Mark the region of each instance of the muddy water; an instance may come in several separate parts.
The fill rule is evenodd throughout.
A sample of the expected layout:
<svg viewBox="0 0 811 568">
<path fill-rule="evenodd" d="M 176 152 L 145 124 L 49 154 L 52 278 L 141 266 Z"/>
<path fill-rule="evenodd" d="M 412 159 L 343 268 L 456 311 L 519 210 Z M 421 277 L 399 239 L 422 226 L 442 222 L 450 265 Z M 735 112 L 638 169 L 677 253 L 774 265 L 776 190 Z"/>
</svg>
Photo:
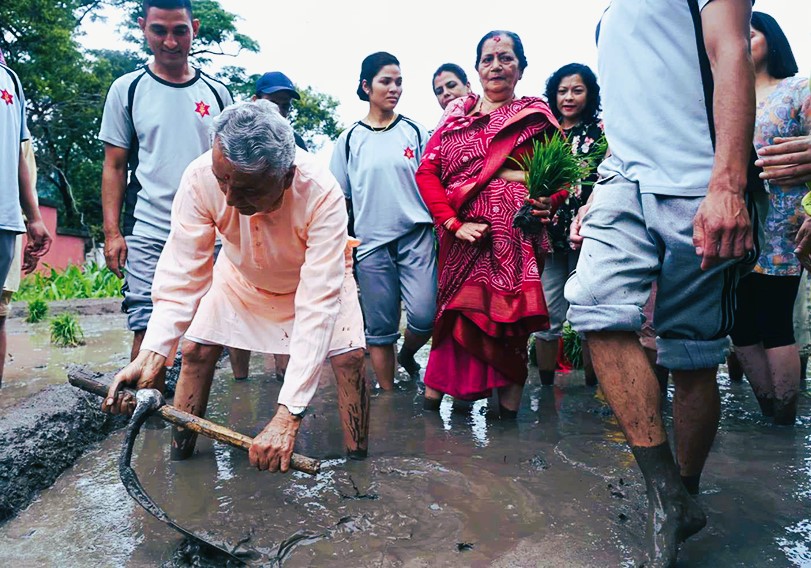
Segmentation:
<svg viewBox="0 0 811 568">
<path fill-rule="evenodd" d="M 446 399 L 439 415 L 423 415 L 417 385 L 404 379 L 395 393 L 377 392 L 372 402 L 370 459 L 348 463 L 340 457 L 341 433 L 335 410 L 338 403 L 327 366 L 321 387 L 301 430 L 297 451 L 327 460 L 323 472 L 314 478 L 302 474 L 274 475 L 250 469 L 245 453 L 205 441 L 198 442 L 198 453 L 186 463 L 169 461 L 169 429 L 144 430 L 136 446 L 135 466 L 148 492 L 180 525 L 254 552 L 259 564 L 297 566 L 631 566 L 639 556 L 644 524 L 644 489 L 617 426 L 597 390 L 585 387 L 578 372 L 559 377 L 556 388 L 540 388 L 535 375 L 527 389 L 517 425 L 494 423 L 485 418 L 486 402 L 480 402 L 467 412 L 454 412 Z M 803 396 L 801 425 L 793 429 L 773 427 L 758 417 L 749 388 L 722 378 L 724 421 L 705 475 L 701 501 L 709 516 L 709 527 L 683 547 L 682 566 L 810 566 L 811 554 L 811 403 Z M 123 435 L 120 431 L 85 456 L 24 512 L 0 528 L 0 561 L 7 566 L 140 566 L 184 565 L 177 552 L 181 538 L 135 505 L 118 482 L 115 462 Z M 218 372 L 209 418 L 254 435 L 269 419 L 279 387 L 261 357 L 253 357 L 251 380 L 235 384 L 227 365 Z"/>
<path fill-rule="evenodd" d="M 0 413 L 22 399 L 52 384 L 61 384 L 65 382 L 65 370 L 70 363 L 87 363 L 95 370 L 103 372 L 116 370 L 126 363 L 133 333 L 126 331 L 124 314 L 80 316 L 79 321 L 84 333 L 85 344 L 75 348 L 57 348 L 50 344 L 50 331 L 48 321 L 29 325 L 21 319 L 7 320 L 7 354 L 2 387 L 0 391 Z"/>
</svg>

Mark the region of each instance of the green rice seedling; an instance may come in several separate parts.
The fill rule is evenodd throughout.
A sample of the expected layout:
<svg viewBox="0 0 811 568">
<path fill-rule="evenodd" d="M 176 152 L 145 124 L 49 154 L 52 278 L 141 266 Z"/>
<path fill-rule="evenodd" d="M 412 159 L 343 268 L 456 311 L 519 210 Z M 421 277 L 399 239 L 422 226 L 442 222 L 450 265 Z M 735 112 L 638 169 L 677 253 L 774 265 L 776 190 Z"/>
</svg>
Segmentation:
<svg viewBox="0 0 811 568">
<path fill-rule="evenodd" d="M 48 272 L 42 273 L 38 272 L 25 277 L 22 281 L 19 290 L 15 295 L 15 299 L 25 301 L 40 299 L 51 301 L 76 299 L 121 297 L 121 281 L 106 266 L 102 266 L 95 263 L 90 263 L 82 267 L 75 265 L 69 265 L 64 271 L 58 271 L 50 266 Z"/>
<path fill-rule="evenodd" d="M 65 312 L 54 317 L 51 322 L 50 327 L 50 335 L 51 343 L 60 347 L 75 347 L 84 344 L 84 335 L 76 315 L 68 312 Z"/>
<path fill-rule="evenodd" d="M 583 368 L 583 354 L 581 339 L 579 335 L 571 326 L 567 321 L 563 328 L 564 354 L 573 367 L 579 369 Z"/>
<path fill-rule="evenodd" d="M 533 199 L 548 197 L 563 189 L 567 189 L 571 192 L 580 181 L 588 176 L 590 169 L 589 163 L 573 153 L 571 144 L 556 130 L 551 136 L 547 136 L 543 141 L 534 140 L 533 151 L 524 155 L 520 160 L 514 160 L 524 172 L 529 197 Z M 532 205 L 526 204 L 516 212 L 512 227 L 521 228 L 526 234 L 539 234 L 544 227 L 538 218 L 532 216 Z"/>
<path fill-rule="evenodd" d="M 41 299 L 35 299 L 28 302 L 27 306 L 28 308 L 28 314 L 25 319 L 26 322 L 31 323 L 37 323 L 43 320 L 46 316 L 48 312 L 48 303 Z"/>
</svg>

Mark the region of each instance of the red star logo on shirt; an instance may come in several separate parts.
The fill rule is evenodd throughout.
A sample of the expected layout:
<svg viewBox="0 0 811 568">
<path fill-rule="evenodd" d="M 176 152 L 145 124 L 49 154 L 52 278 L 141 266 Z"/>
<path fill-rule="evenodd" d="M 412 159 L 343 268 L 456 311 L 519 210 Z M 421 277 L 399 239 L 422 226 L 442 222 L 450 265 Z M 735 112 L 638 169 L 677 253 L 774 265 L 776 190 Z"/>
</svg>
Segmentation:
<svg viewBox="0 0 811 568">
<path fill-rule="evenodd" d="M 404 156 L 408 159 L 413 159 L 415 156 L 414 151 L 409 147 L 407 147 L 404 151 Z"/>
<path fill-rule="evenodd" d="M 201 117 L 210 116 L 210 111 L 209 113 L 210 105 L 206 104 L 202 101 L 196 103 L 196 107 L 195 112 L 197 112 Z"/>
<path fill-rule="evenodd" d="M 0 93 L 0 99 L 4 101 L 7 105 L 11 105 L 13 102 L 13 95 L 6 90 L 4 88 Z"/>
</svg>

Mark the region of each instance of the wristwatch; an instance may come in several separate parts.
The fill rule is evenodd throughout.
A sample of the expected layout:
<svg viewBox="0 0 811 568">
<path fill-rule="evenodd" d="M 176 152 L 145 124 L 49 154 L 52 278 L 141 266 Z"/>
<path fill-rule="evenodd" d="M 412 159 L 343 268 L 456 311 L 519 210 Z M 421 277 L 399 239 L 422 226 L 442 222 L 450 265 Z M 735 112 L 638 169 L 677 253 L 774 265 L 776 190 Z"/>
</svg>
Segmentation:
<svg viewBox="0 0 811 568">
<path fill-rule="evenodd" d="M 307 408 L 306 406 L 300 406 L 282 405 L 285 406 L 291 415 L 297 418 L 301 419 L 306 414 Z"/>
</svg>

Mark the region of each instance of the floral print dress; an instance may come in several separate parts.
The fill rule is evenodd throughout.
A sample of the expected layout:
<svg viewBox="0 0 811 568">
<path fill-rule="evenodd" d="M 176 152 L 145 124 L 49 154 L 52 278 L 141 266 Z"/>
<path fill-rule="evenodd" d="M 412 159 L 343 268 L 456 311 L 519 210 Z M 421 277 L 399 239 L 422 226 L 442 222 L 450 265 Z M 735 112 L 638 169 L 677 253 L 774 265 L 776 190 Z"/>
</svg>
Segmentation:
<svg viewBox="0 0 811 568">
<path fill-rule="evenodd" d="M 783 187 L 768 183 L 770 198 L 769 210 L 765 223 L 765 237 L 760 256 L 754 270 L 759 273 L 776 276 L 800 276 L 801 266 L 794 254 L 794 241 L 805 216 L 801 206 L 801 201 L 808 189 L 804 184 L 791 187 Z M 811 127 L 811 98 L 807 78 L 792 77 L 782 80 L 767 98 L 758 105 L 756 115 L 754 145 L 758 149 L 772 144 L 775 137 L 807 136 Z"/>
</svg>

